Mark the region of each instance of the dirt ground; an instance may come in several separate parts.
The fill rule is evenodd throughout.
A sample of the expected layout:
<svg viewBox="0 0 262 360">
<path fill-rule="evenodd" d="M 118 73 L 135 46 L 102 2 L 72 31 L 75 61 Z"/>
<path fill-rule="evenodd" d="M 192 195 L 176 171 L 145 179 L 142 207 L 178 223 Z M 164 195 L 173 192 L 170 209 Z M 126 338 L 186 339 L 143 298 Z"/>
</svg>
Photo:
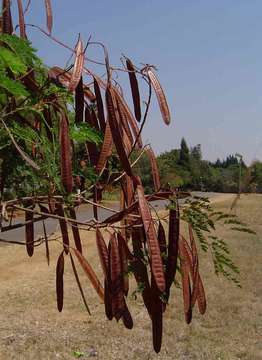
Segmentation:
<svg viewBox="0 0 262 360">
<path fill-rule="evenodd" d="M 241 290 L 223 278 L 217 278 L 214 274 L 211 259 L 206 255 L 201 255 L 200 268 L 207 295 L 208 309 L 204 316 L 199 315 L 195 308 L 192 324 L 188 326 L 183 319 L 182 295 L 179 289 L 173 288 L 170 304 L 165 313 L 162 352 L 158 356 L 152 351 L 150 322 L 140 299 L 129 298 L 129 307 L 134 320 L 134 330 L 126 330 L 121 323 L 111 322 L 105 318 L 104 309 L 94 290 L 90 287 L 87 279 L 80 269 L 81 279 L 92 314 L 91 317 L 87 314 L 82 303 L 78 289 L 72 274 L 70 260 L 66 258 L 64 311 L 60 314 L 56 309 L 55 286 L 55 267 L 60 248 L 58 244 L 51 244 L 51 263 L 48 268 L 43 247 L 37 248 L 33 258 L 27 258 L 24 248 L 14 245 L 0 246 L 0 360 L 18 359 L 22 360 L 75 359 L 77 350 L 82 353 L 81 359 L 92 358 L 102 360 L 194 359 L 225 360 L 245 359 L 254 360 L 262 360 L 262 195 L 242 195 L 237 205 L 237 214 L 256 231 L 258 235 L 236 234 L 221 227 L 217 230 L 228 242 L 232 250 L 232 255 L 241 272 L 240 279 L 243 286 Z M 86 233 L 84 237 L 84 253 L 101 276 L 101 271 L 97 258 L 94 236 Z M 229 211 L 233 196 L 224 195 L 213 202 L 217 210 Z"/>
</svg>

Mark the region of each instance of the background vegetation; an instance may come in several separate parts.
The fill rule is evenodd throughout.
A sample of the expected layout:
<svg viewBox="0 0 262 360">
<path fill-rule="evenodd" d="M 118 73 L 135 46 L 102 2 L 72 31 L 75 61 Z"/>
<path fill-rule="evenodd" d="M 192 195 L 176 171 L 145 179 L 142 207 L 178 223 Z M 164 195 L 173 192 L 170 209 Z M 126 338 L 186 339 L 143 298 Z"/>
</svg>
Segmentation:
<svg viewBox="0 0 262 360">
<path fill-rule="evenodd" d="M 161 183 L 167 186 L 178 187 L 184 190 L 190 190 L 235 193 L 239 191 L 239 175 L 240 159 L 235 155 L 228 155 L 224 160 L 218 159 L 214 162 L 203 160 L 200 143 L 190 148 L 187 144 L 186 140 L 182 137 L 180 148 L 161 153 L 157 158 L 161 179 Z M 242 159 L 241 166 L 241 191 L 246 192 L 253 192 L 262 193 L 262 162 L 256 160 L 248 167 Z M 137 166 L 137 170 L 143 180 L 147 191 L 150 192 L 154 186 L 150 172 L 150 162 L 146 154 Z"/>
</svg>

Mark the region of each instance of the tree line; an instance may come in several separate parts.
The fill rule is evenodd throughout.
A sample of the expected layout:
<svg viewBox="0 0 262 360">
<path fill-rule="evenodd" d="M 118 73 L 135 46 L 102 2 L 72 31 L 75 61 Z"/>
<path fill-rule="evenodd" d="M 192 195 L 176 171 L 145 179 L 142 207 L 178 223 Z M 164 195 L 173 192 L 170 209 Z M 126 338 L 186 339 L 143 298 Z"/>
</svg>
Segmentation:
<svg viewBox="0 0 262 360">
<path fill-rule="evenodd" d="M 161 153 L 157 158 L 158 165 L 161 179 L 161 183 L 165 186 L 178 187 L 184 190 L 209 191 L 220 192 L 248 192 L 255 192 L 262 193 L 262 162 L 256 160 L 248 167 L 240 156 L 230 154 L 224 160 L 218 159 L 214 162 L 203 159 L 200 143 L 190 148 L 184 138 L 182 138 L 180 148 Z M 146 155 L 140 161 L 136 167 L 137 171 L 141 176 L 148 192 L 150 192 L 153 186 L 150 168 L 150 161 Z"/>
</svg>

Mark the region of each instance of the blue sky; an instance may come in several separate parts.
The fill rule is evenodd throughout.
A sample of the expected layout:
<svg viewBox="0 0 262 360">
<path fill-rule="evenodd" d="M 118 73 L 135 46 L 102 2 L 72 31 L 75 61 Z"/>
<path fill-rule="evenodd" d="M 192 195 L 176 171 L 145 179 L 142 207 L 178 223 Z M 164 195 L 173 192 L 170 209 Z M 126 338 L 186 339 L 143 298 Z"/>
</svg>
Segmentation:
<svg viewBox="0 0 262 360">
<path fill-rule="evenodd" d="M 228 154 L 237 152 L 243 154 L 245 162 L 249 163 L 255 158 L 262 160 L 262 48 L 261 44 L 262 24 L 262 0 L 168 0 L 164 1 L 154 0 L 133 1 L 105 0 L 89 1 L 85 0 L 53 0 L 54 20 L 53 35 L 73 47 L 79 32 L 85 41 L 92 34 L 92 41 L 101 41 L 109 48 L 111 64 L 120 66 L 120 58 L 122 53 L 130 57 L 136 64 L 147 63 L 157 65 L 158 75 L 165 90 L 172 114 L 172 124 L 168 127 L 163 124 L 155 98 L 144 134 L 144 139 L 152 144 L 157 153 L 174 148 L 179 146 L 182 135 L 187 140 L 189 147 L 201 143 L 204 158 L 214 160 L 218 157 L 223 158 Z M 28 29 L 29 37 L 47 64 L 64 66 L 70 54 L 34 30 Z M 26 21 L 45 27 L 44 0 L 32 1 L 32 6 Z M 87 56 L 103 60 L 101 51 L 90 47 Z M 102 73 L 101 68 L 95 67 L 98 74 Z M 93 64 L 86 64 L 92 68 Z"/>
</svg>

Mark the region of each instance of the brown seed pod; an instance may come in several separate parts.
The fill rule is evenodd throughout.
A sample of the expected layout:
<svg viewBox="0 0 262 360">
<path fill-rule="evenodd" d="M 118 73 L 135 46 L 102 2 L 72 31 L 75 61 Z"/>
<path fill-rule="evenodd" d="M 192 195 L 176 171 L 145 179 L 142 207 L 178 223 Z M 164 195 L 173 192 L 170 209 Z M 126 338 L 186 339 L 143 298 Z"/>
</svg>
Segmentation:
<svg viewBox="0 0 262 360">
<path fill-rule="evenodd" d="M 157 163 L 155 155 L 152 149 L 150 147 L 146 152 L 149 158 L 151 166 L 153 180 L 154 186 L 155 191 L 157 192 L 161 188 L 160 177 Z"/>
<path fill-rule="evenodd" d="M 133 322 L 132 317 L 127 306 L 126 304 L 126 306 L 122 316 L 122 320 L 124 325 L 127 329 L 132 329 L 133 327 Z"/>
<path fill-rule="evenodd" d="M 178 250 L 179 234 L 179 210 L 177 207 L 177 210 L 171 209 L 170 208 L 169 217 L 169 222 L 168 245 L 168 255 L 166 267 L 166 272 L 165 276 L 166 280 L 166 289 L 167 299 L 169 298 L 170 292 L 170 288 L 175 278 L 177 263 Z"/>
<path fill-rule="evenodd" d="M 33 219 L 34 213 L 30 211 L 31 212 L 26 211 L 25 214 L 25 220 L 26 222 L 30 221 L 31 222 L 25 225 L 26 243 L 26 247 L 28 256 L 32 256 L 34 252 L 34 226 Z M 32 207 L 29 208 L 32 209 Z"/>
<path fill-rule="evenodd" d="M 86 300 L 79 277 L 77 271 L 73 258 L 71 254 L 72 253 L 69 253 L 72 267 L 79 290 L 83 301 L 87 311 L 91 316 L 91 313 Z"/>
<path fill-rule="evenodd" d="M 72 192 L 73 184 L 72 169 L 71 152 L 71 143 L 69 135 L 69 129 L 68 120 L 65 114 L 66 113 L 63 113 L 60 122 L 60 131 L 59 135 L 60 141 L 60 149 L 61 169 L 61 173 L 62 183 L 67 193 L 71 193 Z"/>
<path fill-rule="evenodd" d="M 148 69 L 147 71 L 148 77 L 151 83 L 157 97 L 158 102 L 160 109 L 164 122 L 168 125 L 170 124 L 170 120 L 171 118 L 168 105 L 166 99 L 165 94 L 158 79 L 154 73 L 151 69 Z"/>
<path fill-rule="evenodd" d="M 104 276 L 108 281 L 109 271 L 109 259 L 108 250 L 102 234 L 100 230 L 97 227 L 96 234 L 96 243 L 100 260 L 100 261 L 104 275 Z"/>
<path fill-rule="evenodd" d="M 124 146 L 119 129 L 119 116 L 115 99 L 115 96 L 111 86 L 109 84 L 106 90 L 106 101 L 108 113 L 108 118 L 112 135 L 113 140 L 121 163 L 127 175 L 132 176 L 132 171 L 129 160 L 128 160 L 125 147 Z"/>
<path fill-rule="evenodd" d="M 144 195 L 143 187 L 140 185 L 137 186 L 137 191 L 139 206 L 140 214 L 142 218 L 145 233 L 148 246 L 152 272 L 157 286 L 160 292 L 164 292 L 166 286 L 165 282 L 165 278 L 162 260 L 158 241 L 151 213 L 149 209 L 148 204 Z"/>
<path fill-rule="evenodd" d="M 75 244 L 76 247 L 79 252 L 82 253 L 82 247 L 80 235 L 79 231 L 78 226 L 76 223 L 72 223 L 71 226 L 74 240 Z M 75 220 L 76 220 L 76 213 L 74 208 L 70 208 L 69 211 L 70 217 Z"/>
<path fill-rule="evenodd" d="M 189 223 L 188 225 L 189 235 L 190 240 L 190 244 L 192 252 L 192 264 L 194 269 L 194 273 L 197 272 L 198 272 L 198 266 L 196 266 L 196 262 L 198 257 L 196 244 L 195 241 L 192 227 Z"/>
<path fill-rule="evenodd" d="M 106 126 L 105 133 L 103 143 L 100 152 L 96 167 L 96 172 L 99 173 L 103 170 L 102 169 L 106 166 L 107 161 L 110 156 L 112 152 L 112 149 L 113 141 L 110 126 L 108 121 L 106 124 Z"/>
<path fill-rule="evenodd" d="M 124 112 L 129 124 L 130 128 L 131 128 L 135 139 L 137 139 L 137 144 L 139 148 L 142 148 L 143 146 L 142 140 L 140 135 L 139 134 L 139 129 L 136 120 L 133 115 L 126 102 L 124 98 L 119 92 L 115 87 L 112 88 L 116 98 L 122 106 L 121 107 L 123 112 Z"/>
<path fill-rule="evenodd" d="M 123 291 L 126 297 L 128 295 L 129 287 L 128 267 L 128 258 L 127 251 L 130 253 L 125 240 L 121 234 L 119 233 L 118 232 L 117 237 L 119 251 L 119 255 L 121 264 L 122 282 Z"/>
<path fill-rule="evenodd" d="M 137 143 L 138 147 L 141 148 L 143 147 L 141 137 L 139 134 L 139 129 L 136 120 L 133 115 L 129 107 L 124 98 L 120 93 L 117 88 L 111 85 L 111 87 L 116 99 L 122 106 L 125 113 L 131 129 L 135 138 L 138 138 Z M 99 84 L 105 91 L 108 85 L 100 78 L 96 77 L 97 80 Z"/>
<path fill-rule="evenodd" d="M 52 11 L 51 0 L 45 0 L 46 14 L 46 18 L 47 28 L 50 34 L 51 34 L 52 30 L 53 22 L 53 18 Z"/>
<path fill-rule="evenodd" d="M 66 220 L 62 219 L 59 219 L 59 222 L 62 236 L 64 248 L 65 253 L 68 254 L 69 250 L 69 238 L 67 224 Z M 61 217 L 65 217 L 63 206 L 61 203 L 57 203 L 56 206 L 56 211 L 55 209 L 56 214 L 60 216 Z"/>
<path fill-rule="evenodd" d="M 89 279 L 101 300 L 104 302 L 104 291 L 102 286 L 95 273 L 93 269 L 87 260 L 77 249 L 73 249 L 74 252 L 79 262 L 85 273 Z"/>
<path fill-rule="evenodd" d="M 81 123 L 83 122 L 84 106 L 84 95 L 83 86 L 83 82 L 82 75 L 80 79 L 80 80 L 75 90 L 75 122 L 76 124 Z"/>
<path fill-rule="evenodd" d="M 92 166 L 96 166 L 97 162 L 98 162 L 99 154 L 96 144 L 95 144 L 91 142 L 86 142 L 86 146 L 88 151 L 90 162 Z M 93 116 L 92 115 L 89 109 L 90 108 L 86 106 L 85 113 L 85 122 L 89 123 L 92 127 L 96 128 L 96 124 L 95 119 L 97 119 Z"/>
<path fill-rule="evenodd" d="M 26 39 L 25 25 L 24 16 L 22 1 L 23 0 L 17 0 L 18 9 L 19 19 L 19 23 L 20 37 Z"/>
<path fill-rule="evenodd" d="M 63 308 L 63 304 L 64 286 L 63 278 L 64 272 L 64 261 L 63 250 L 58 258 L 56 269 L 56 287 L 57 303 L 57 307 L 59 312 L 61 312 Z"/>
<path fill-rule="evenodd" d="M 206 298 L 203 284 L 200 276 L 199 275 L 198 290 L 198 294 L 197 298 L 198 306 L 200 314 L 205 314 L 206 310 Z"/>
<path fill-rule="evenodd" d="M 162 257 L 164 257 L 163 261 L 165 264 L 165 258 L 167 255 L 167 250 L 166 237 L 164 228 L 161 222 L 159 222 L 158 233 L 158 239 L 160 250 Z"/>
<path fill-rule="evenodd" d="M 134 106 L 134 110 L 136 119 L 138 122 L 141 120 L 141 114 L 140 99 L 140 95 L 139 90 L 138 83 L 134 66 L 130 59 L 126 59 L 126 64 L 128 71 L 132 95 L 133 102 Z"/>
<path fill-rule="evenodd" d="M 101 130 L 104 134 L 105 132 L 105 127 L 106 127 L 104 111 L 103 103 L 100 89 L 99 85 L 95 77 L 94 78 L 94 89 L 96 100 L 97 110 L 100 127 Z"/>
<path fill-rule="evenodd" d="M 119 252 L 119 248 L 117 242 L 116 234 L 112 234 L 110 238 L 111 250 L 109 254 L 110 256 L 109 265 L 110 263 L 110 273 L 112 301 L 112 313 L 114 317 L 115 317 L 117 321 L 121 318 L 123 314 L 125 309 L 125 305 L 123 287 L 121 267 L 121 261 Z"/>
<path fill-rule="evenodd" d="M 184 308 L 185 320 L 188 324 L 191 322 L 192 318 L 191 294 L 190 279 L 189 275 L 190 271 L 190 265 L 188 261 L 184 246 L 183 245 L 183 239 L 181 236 L 179 239 L 179 250 L 180 264 L 182 283 L 183 296 L 184 304 Z"/>
<path fill-rule="evenodd" d="M 134 200 L 135 193 L 133 183 L 130 177 L 126 175 L 125 177 L 126 181 L 126 203 L 129 207 Z"/>
<path fill-rule="evenodd" d="M 10 34 L 10 36 L 13 32 L 13 28 L 11 10 L 11 1 L 9 0 L 3 0 L 2 3 L 2 32 L 6 34 Z"/>
<path fill-rule="evenodd" d="M 193 256 L 192 251 L 188 243 L 185 238 L 181 235 L 181 241 L 184 249 L 184 253 L 186 257 L 186 262 L 189 264 L 191 277 L 192 281 L 192 287 L 193 287 L 192 291 L 191 300 L 191 304 L 192 308 L 193 308 L 197 299 L 198 293 L 199 280 L 198 263 L 198 258 L 196 258 L 193 263 Z"/>
<path fill-rule="evenodd" d="M 198 302 L 199 312 L 202 314 L 204 314 L 206 310 L 206 300 L 205 293 L 203 285 L 202 280 L 199 273 L 198 259 L 197 255 L 196 250 L 191 250 L 186 240 L 182 235 L 181 238 L 181 242 L 183 246 L 185 254 L 185 255 L 190 266 L 190 271 L 193 285 L 193 289 L 191 299 L 191 306 L 193 307 L 196 301 Z M 192 239 L 193 234 L 192 230 L 191 228 L 190 234 L 191 238 L 191 239 L 189 240 L 194 242 L 193 249 L 195 246 L 195 242 L 193 238 Z M 193 260 L 194 258 L 193 253 L 196 252 L 196 256 L 195 260 Z"/>
<path fill-rule="evenodd" d="M 156 353 L 159 353 L 161 349 L 162 342 L 163 322 L 163 304 L 160 298 L 161 293 L 159 291 L 156 285 L 155 280 L 152 276 L 151 283 L 151 290 L 152 316 L 151 320 L 152 322 L 153 344 L 154 349 Z"/>
<path fill-rule="evenodd" d="M 143 234 L 141 229 L 137 228 L 132 228 L 132 242 L 134 254 L 134 258 L 131 262 L 131 264 L 135 279 L 139 287 L 142 285 L 142 296 L 144 303 L 149 315 L 151 316 L 152 309 L 151 308 L 152 304 L 151 303 L 151 292 L 149 280 L 148 275 L 147 268 L 140 255 L 143 253 Z"/>
<path fill-rule="evenodd" d="M 84 59 L 83 44 L 81 39 L 79 37 L 79 39 L 76 46 L 75 53 L 76 51 L 76 56 L 72 74 L 68 87 L 68 90 L 72 92 L 75 90 L 81 78 L 82 74 L 83 67 L 84 63 Z"/>
<path fill-rule="evenodd" d="M 43 229 L 44 233 L 45 247 L 45 248 L 46 251 L 45 251 L 48 267 L 50 263 L 50 254 L 48 240 L 46 229 L 45 223 L 43 220 Z"/>
<path fill-rule="evenodd" d="M 133 144 L 133 137 L 130 129 L 129 124 L 125 111 L 123 110 L 123 106 L 121 102 L 120 103 L 117 97 L 116 98 L 117 107 L 119 115 L 120 123 L 128 138 L 130 143 Z"/>
</svg>

